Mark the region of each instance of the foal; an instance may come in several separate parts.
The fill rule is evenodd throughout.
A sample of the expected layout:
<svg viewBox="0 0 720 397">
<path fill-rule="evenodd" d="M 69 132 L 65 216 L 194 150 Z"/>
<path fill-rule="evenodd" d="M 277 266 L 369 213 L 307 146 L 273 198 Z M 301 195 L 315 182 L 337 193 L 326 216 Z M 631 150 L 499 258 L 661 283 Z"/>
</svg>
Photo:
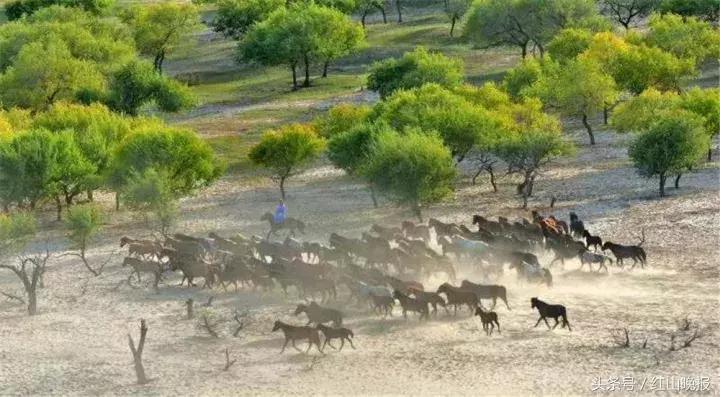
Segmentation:
<svg viewBox="0 0 720 397">
<path fill-rule="evenodd" d="M 531 299 L 531 308 L 537 308 L 540 315 L 535 327 L 539 326 L 540 321 L 544 320 L 549 329 L 555 329 L 559 323 L 558 318 L 562 318 L 562 327 L 567 326 L 569 331 L 572 331 L 569 323 L 567 319 L 566 309 L 565 306 L 556 304 L 549 304 L 540 300 L 536 296 Z M 547 320 L 547 317 L 553 318 L 555 321 L 555 325 L 551 328 Z"/>
<path fill-rule="evenodd" d="M 325 339 L 322 347 L 325 348 L 325 345 L 329 345 L 331 348 L 336 349 L 331 343 L 332 339 L 341 339 L 341 345 L 339 349 L 341 351 L 344 346 L 344 342 L 347 340 L 350 344 L 353 349 L 355 349 L 351 339 L 355 337 L 351 329 L 345 328 L 333 328 L 326 326 L 322 324 L 318 324 L 316 328 L 323 333 Z"/>
<path fill-rule="evenodd" d="M 587 230 L 583 230 L 582 234 L 585 239 L 586 243 L 586 247 L 589 249 L 590 246 L 593 246 L 595 251 L 597 251 L 599 246 L 601 249 L 603 244 L 602 239 L 598 236 L 594 236 L 590 234 Z"/>
<path fill-rule="evenodd" d="M 476 308 L 475 315 L 480 316 L 483 328 L 488 336 L 491 336 L 496 324 L 498 329 L 498 333 L 500 333 L 500 326 L 498 321 L 498 317 L 496 313 L 492 311 L 485 312 L 480 305 Z"/>
<path fill-rule="evenodd" d="M 283 353 L 289 341 L 296 350 L 300 351 L 295 344 L 295 340 L 308 340 L 308 347 L 306 351 L 307 354 L 314 343 L 319 351 L 324 354 L 320 346 L 320 342 L 318 330 L 314 328 L 305 326 L 295 326 L 287 324 L 277 320 L 274 324 L 272 331 L 282 330 L 285 337 L 285 341 L 280 353 Z"/>
</svg>

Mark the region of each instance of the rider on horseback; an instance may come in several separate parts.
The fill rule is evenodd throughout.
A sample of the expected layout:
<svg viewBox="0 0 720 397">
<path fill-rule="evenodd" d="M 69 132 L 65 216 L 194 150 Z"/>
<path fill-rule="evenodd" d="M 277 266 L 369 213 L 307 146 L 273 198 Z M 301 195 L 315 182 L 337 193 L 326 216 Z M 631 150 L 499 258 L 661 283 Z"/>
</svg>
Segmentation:
<svg viewBox="0 0 720 397">
<path fill-rule="evenodd" d="M 273 223 L 277 224 L 281 224 L 284 223 L 287 216 L 287 208 L 282 199 L 281 199 L 277 207 L 276 208 L 275 213 L 273 219 Z"/>
</svg>

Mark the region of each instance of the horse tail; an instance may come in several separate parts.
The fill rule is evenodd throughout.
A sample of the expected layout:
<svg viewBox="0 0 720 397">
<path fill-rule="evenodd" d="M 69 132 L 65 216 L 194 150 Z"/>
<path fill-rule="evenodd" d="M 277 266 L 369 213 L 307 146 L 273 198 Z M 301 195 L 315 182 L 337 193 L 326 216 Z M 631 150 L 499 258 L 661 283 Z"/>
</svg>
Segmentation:
<svg viewBox="0 0 720 397">
<path fill-rule="evenodd" d="M 566 326 L 567 326 L 569 331 L 571 331 L 571 327 L 567 318 L 567 312 L 565 308 L 563 308 L 562 316 L 563 322 L 563 327 Z"/>
</svg>

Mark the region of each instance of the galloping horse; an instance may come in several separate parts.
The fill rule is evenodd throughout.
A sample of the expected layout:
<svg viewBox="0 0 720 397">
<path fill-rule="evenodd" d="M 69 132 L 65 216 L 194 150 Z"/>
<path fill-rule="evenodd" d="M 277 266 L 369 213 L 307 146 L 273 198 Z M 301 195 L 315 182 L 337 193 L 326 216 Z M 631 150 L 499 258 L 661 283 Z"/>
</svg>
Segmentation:
<svg viewBox="0 0 720 397">
<path fill-rule="evenodd" d="M 275 223 L 273 217 L 273 213 L 267 212 L 259 219 L 262 221 L 267 221 L 270 225 L 270 229 L 266 237 L 267 240 L 273 234 L 282 229 L 288 229 L 291 236 L 295 237 L 295 231 L 299 231 L 304 234 L 305 232 L 305 224 L 301 221 L 297 219 L 291 217 L 287 217 L 283 223 Z"/>
</svg>

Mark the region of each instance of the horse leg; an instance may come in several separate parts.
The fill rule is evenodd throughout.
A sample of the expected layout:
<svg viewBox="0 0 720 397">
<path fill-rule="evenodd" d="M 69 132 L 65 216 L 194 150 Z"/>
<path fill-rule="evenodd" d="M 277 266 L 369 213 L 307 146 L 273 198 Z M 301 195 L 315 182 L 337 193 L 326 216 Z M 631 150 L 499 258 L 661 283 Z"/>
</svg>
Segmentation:
<svg viewBox="0 0 720 397">
<path fill-rule="evenodd" d="M 494 322 L 496 325 L 498 329 L 498 333 L 501 333 L 500 325 L 498 321 L 496 320 L 494 320 Z"/>
<path fill-rule="evenodd" d="M 554 326 L 552 327 L 553 331 L 557 326 L 559 323 L 557 316 L 555 319 L 554 317 L 555 322 Z"/>
<path fill-rule="evenodd" d="M 343 351 L 342 350 L 344 346 L 344 344 L 345 338 L 343 338 L 345 337 L 341 338 L 341 347 L 340 345 L 339 351 Z"/>
<path fill-rule="evenodd" d="M 302 352 L 296 345 L 295 343 L 295 339 L 291 339 L 293 348 L 295 348 L 297 351 Z"/>
<path fill-rule="evenodd" d="M 346 338 L 349 343 L 353 349 L 357 349 L 354 346 L 354 345 L 352 341 L 349 337 L 346 336 Z"/>
<path fill-rule="evenodd" d="M 281 350 L 280 354 L 282 354 L 284 351 L 287 345 L 290 340 L 286 338 Z"/>
<path fill-rule="evenodd" d="M 539 324 L 539 323 L 545 318 L 541 316 L 536 323 L 534 327 L 535 329 Z"/>
<path fill-rule="evenodd" d="M 550 331 L 551 328 L 548 321 L 546 317 L 543 317 L 543 319 L 547 326 Z"/>
<path fill-rule="evenodd" d="M 491 321 L 489 324 L 489 332 L 488 336 L 491 336 L 494 329 L 494 325 Z"/>
</svg>

